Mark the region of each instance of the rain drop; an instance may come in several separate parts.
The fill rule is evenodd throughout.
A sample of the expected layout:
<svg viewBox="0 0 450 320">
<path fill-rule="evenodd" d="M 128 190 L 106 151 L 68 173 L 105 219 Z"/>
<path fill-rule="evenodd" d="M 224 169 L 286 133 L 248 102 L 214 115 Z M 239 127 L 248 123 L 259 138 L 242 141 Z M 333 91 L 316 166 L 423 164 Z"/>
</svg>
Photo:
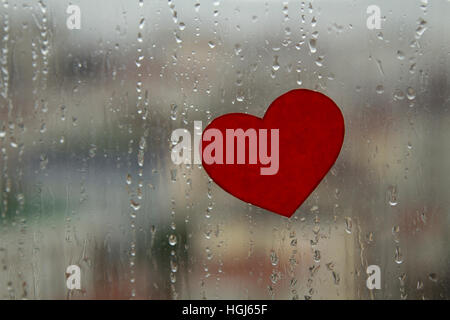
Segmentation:
<svg viewBox="0 0 450 320">
<path fill-rule="evenodd" d="M 177 239 L 176 235 L 172 234 L 169 237 L 168 241 L 170 246 L 175 246 L 177 243 Z"/>
</svg>

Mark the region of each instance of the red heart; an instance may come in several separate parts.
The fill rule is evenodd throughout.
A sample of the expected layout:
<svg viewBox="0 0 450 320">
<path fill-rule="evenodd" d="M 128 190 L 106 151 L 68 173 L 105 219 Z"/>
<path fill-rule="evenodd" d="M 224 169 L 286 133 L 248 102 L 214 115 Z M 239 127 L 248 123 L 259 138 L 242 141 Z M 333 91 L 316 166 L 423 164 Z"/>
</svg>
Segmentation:
<svg viewBox="0 0 450 320">
<path fill-rule="evenodd" d="M 288 92 L 275 99 L 269 107 L 262 119 L 251 115 L 239 113 L 232 113 L 221 116 L 213 120 L 203 131 L 202 141 L 202 163 L 209 176 L 223 189 L 241 200 L 284 216 L 290 217 L 314 190 L 330 169 L 336 160 L 342 147 L 344 136 L 344 120 L 341 112 L 337 105 L 328 97 L 320 93 L 304 89 L 296 89 Z M 226 155 L 229 151 L 226 147 L 226 129 L 239 129 L 255 129 L 258 134 L 260 129 L 267 129 L 267 137 L 271 136 L 271 129 L 279 129 L 279 162 L 278 171 L 271 175 L 262 175 L 260 169 L 271 166 L 260 164 L 259 157 L 256 164 L 249 164 L 249 139 L 245 139 L 245 164 L 237 164 L 237 147 L 235 142 L 234 151 L 234 164 L 226 164 Z M 208 137 L 212 131 L 205 138 L 205 134 L 210 129 L 219 129 L 223 136 L 223 164 L 214 163 L 210 164 L 205 162 L 205 148 L 216 140 L 214 137 Z M 210 145 L 209 150 L 211 156 L 220 156 L 220 152 Z M 270 155 L 272 139 L 266 144 Z M 275 168 L 275 162 L 274 157 L 272 161 Z M 258 143 L 261 139 L 257 135 Z"/>
</svg>

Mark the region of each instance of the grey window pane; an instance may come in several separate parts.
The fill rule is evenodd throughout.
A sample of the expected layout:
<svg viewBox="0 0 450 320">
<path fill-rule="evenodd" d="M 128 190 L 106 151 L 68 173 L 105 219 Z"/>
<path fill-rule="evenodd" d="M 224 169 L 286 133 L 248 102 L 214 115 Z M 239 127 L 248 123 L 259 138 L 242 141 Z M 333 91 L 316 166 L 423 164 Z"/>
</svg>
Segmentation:
<svg viewBox="0 0 450 320">
<path fill-rule="evenodd" d="M 450 41 L 445 32 L 450 29 L 450 1 L 376 1 L 381 13 L 380 29 L 368 29 L 368 1 L 258 1 L 252 0 L 230 1 L 127 1 L 121 0 L 75 1 L 81 13 L 78 27 L 72 1 L 2 1 L 0 8 L 0 298 L 5 299 L 129 299 L 200 299 L 449 299 L 449 174 Z M 238 200 L 218 187 L 198 164 L 175 165 L 171 159 L 171 132 L 179 127 L 194 132 L 194 121 L 202 121 L 203 128 L 213 119 L 225 113 L 242 112 L 262 117 L 269 104 L 278 96 L 296 87 L 320 91 L 334 100 L 342 110 L 346 125 L 345 141 L 338 160 L 322 182 L 291 218 L 282 217 Z M 68 290 L 66 269 L 73 264 L 81 267 L 81 290 Z M 368 290 L 366 269 L 373 264 L 381 268 L 381 289 Z"/>
</svg>

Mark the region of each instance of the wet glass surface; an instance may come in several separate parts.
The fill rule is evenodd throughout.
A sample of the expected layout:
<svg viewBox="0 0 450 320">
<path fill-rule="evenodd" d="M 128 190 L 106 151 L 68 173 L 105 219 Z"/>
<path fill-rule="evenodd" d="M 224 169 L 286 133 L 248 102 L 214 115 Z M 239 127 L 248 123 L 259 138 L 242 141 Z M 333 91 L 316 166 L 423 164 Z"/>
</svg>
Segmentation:
<svg viewBox="0 0 450 320">
<path fill-rule="evenodd" d="M 450 166 L 450 83 L 449 1 L 376 1 L 380 11 L 380 29 L 369 29 L 368 1 L 217 1 L 118 1 L 0 1 L 0 299 L 92 299 L 185 299 L 448 299 L 450 293 L 449 214 Z M 218 187 L 197 164 L 176 165 L 171 160 L 171 132 L 179 127 L 194 132 L 194 121 L 202 121 L 203 128 L 214 118 L 229 112 L 242 112 L 261 117 L 274 98 L 294 88 L 314 89 L 332 98 L 342 110 L 346 125 L 346 135 L 341 155 L 325 179 L 289 220 L 238 200 Z M 66 271 L 71 264 L 81 267 L 81 290 L 67 290 Z M 381 290 L 369 290 L 366 286 L 367 266 L 378 265 L 381 272 Z"/>
</svg>

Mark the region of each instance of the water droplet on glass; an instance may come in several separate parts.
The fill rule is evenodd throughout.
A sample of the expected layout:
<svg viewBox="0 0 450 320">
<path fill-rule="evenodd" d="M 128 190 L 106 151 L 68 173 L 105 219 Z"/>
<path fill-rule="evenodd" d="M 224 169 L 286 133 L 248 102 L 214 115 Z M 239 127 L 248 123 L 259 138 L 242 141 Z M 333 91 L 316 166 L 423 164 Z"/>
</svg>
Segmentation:
<svg viewBox="0 0 450 320">
<path fill-rule="evenodd" d="M 92 158 L 94 158 L 96 154 L 97 149 L 96 145 L 92 144 L 91 145 L 89 151 L 89 156 Z"/>
<path fill-rule="evenodd" d="M 315 53 L 317 51 L 316 44 L 316 40 L 314 39 L 310 39 L 309 44 L 309 48 L 311 53 Z"/>
<path fill-rule="evenodd" d="M 418 290 L 422 290 L 424 285 L 423 282 L 424 281 L 418 280 L 417 283 L 416 289 Z"/>
<path fill-rule="evenodd" d="M 353 233 L 352 232 L 352 219 L 349 217 L 345 217 L 345 231 L 349 234 Z"/>
<path fill-rule="evenodd" d="M 171 272 L 176 273 L 178 270 L 178 265 L 177 260 L 175 256 L 171 256 L 170 261 L 170 266 Z"/>
<path fill-rule="evenodd" d="M 384 88 L 383 85 L 379 85 L 376 87 L 376 91 L 378 94 L 382 94 L 384 92 Z"/>
<path fill-rule="evenodd" d="M 332 272 L 332 273 L 335 285 L 339 285 L 340 281 L 340 276 L 337 272 L 333 271 Z"/>
<path fill-rule="evenodd" d="M 432 282 L 436 282 L 438 281 L 438 277 L 436 273 L 429 273 L 428 277 L 430 281 L 431 280 Z"/>
<path fill-rule="evenodd" d="M 168 240 L 170 245 L 173 246 L 175 246 L 177 243 L 177 239 L 176 235 L 172 234 L 170 235 Z"/>
<path fill-rule="evenodd" d="M 274 71 L 278 71 L 280 67 L 278 60 L 278 56 L 276 54 L 274 57 L 274 61 L 272 67 L 272 68 Z"/>
<path fill-rule="evenodd" d="M 142 29 L 140 30 L 144 29 L 145 23 L 145 18 L 141 18 L 140 22 L 139 23 L 139 29 Z"/>
<path fill-rule="evenodd" d="M 141 205 L 133 200 L 130 200 L 130 206 L 134 211 L 138 211 L 140 209 Z"/>
<path fill-rule="evenodd" d="M 411 100 L 415 99 L 416 95 L 415 91 L 412 87 L 408 87 L 407 90 L 407 97 L 410 101 Z"/>
<path fill-rule="evenodd" d="M 397 246 L 395 250 L 395 261 L 398 265 L 399 264 L 403 263 L 403 256 L 401 250 L 399 246 Z"/>
<path fill-rule="evenodd" d="M 171 120 L 176 120 L 177 118 L 177 110 L 178 106 L 175 104 L 171 104 L 171 114 L 170 116 Z"/>
<path fill-rule="evenodd" d="M 390 188 L 389 186 L 388 193 L 389 199 L 388 201 L 390 206 L 395 207 L 393 206 L 397 206 L 398 202 L 398 196 L 397 187 L 395 186 L 391 186 Z"/>
<path fill-rule="evenodd" d="M 278 265 L 279 259 L 274 250 L 271 250 L 270 255 L 271 264 L 274 266 Z"/>
<path fill-rule="evenodd" d="M 427 23 L 424 19 L 420 18 L 418 21 L 418 26 L 416 30 L 416 34 L 415 37 L 416 39 L 420 39 L 423 34 L 427 29 L 426 25 Z"/>
<path fill-rule="evenodd" d="M 278 282 L 278 281 L 281 277 L 281 275 L 279 271 L 273 270 L 273 272 L 271 274 L 270 278 L 272 283 L 274 284 Z"/>
<path fill-rule="evenodd" d="M 399 226 L 395 226 L 392 228 L 392 232 L 394 239 L 395 242 L 399 242 L 399 236 L 400 228 Z"/>
<path fill-rule="evenodd" d="M 315 250 L 313 256 L 313 260 L 318 263 L 319 261 L 320 263 L 321 255 L 321 254 L 319 250 Z"/>
<path fill-rule="evenodd" d="M 394 100 L 404 100 L 405 96 L 402 90 L 398 89 L 397 88 L 394 92 Z"/>
</svg>

